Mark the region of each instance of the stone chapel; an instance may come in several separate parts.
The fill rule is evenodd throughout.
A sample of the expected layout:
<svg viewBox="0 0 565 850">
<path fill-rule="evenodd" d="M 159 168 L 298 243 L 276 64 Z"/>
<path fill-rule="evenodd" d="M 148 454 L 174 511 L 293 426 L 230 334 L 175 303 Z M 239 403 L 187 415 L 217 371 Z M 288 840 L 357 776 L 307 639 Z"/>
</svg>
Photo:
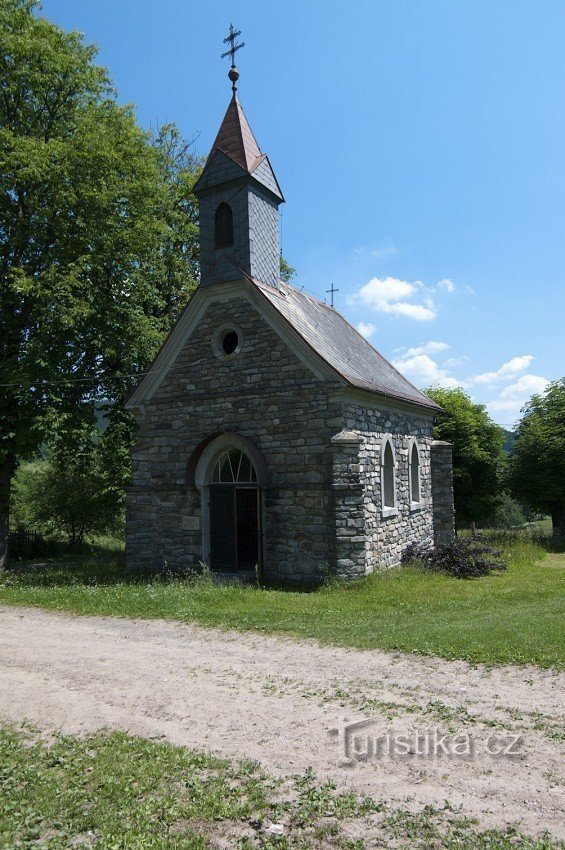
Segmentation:
<svg viewBox="0 0 565 850">
<path fill-rule="evenodd" d="M 285 199 L 268 157 L 260 150 L 236 94 L 237 73 L 232 65 L 233 96 L 196 187 L 200 213 L 200 285 L 126 406 L 135 414 L 139 434 L 132 455 L 132 479 L 127 494 L 126 556 L 128 569 L 195 571 L 204 563 L 213 571 L 251 575 L 257 570 L 265 582 L 315 584 L 329 574 L 351 579 L 398 563 L 408 543 L 449 541 L 454 532 L 451 445 L 433 440 L 432 425 L 439 408 L 407 380 L 331 306 L 280 279 L 279 206 Z"/>
</svg>

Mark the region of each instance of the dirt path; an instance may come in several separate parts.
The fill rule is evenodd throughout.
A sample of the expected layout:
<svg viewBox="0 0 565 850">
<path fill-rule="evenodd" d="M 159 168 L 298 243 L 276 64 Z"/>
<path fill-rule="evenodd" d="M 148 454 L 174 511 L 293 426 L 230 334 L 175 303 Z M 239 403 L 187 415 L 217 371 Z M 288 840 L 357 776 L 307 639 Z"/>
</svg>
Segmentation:
<svg viewBox="0 0 565 850">
<path fill-rule="evenodd" d="M 563 712 L 564 676 L 534 668 L 507 667 L 490 669 L 432 658 L 317 646 L 317 643 L 214 630 L 178 623 L 64 615 L 33 609 L 0 607 L 0 719 L 18 723 L 28 719 L 43 729 L 77 733 L 116 727 L 141 736 L 164 736 L 171 742 L 233 758 L 245 757 L 259 761 L 269 773 L 296 774 L 311 766 L 321 779 L 415 809 L 427 804 L 460 806 L 464 815 L 477 817 L 485 828 L 513 824 L 533 835 L 545 829 L 564 837 Z M 363 750 L 367 739 L 380 740 L 381 755 L 345 765 L 344 738 L 351 744 L 351 735 L 328 733 L 344 721 L 371 720 L 358 731 L 358 747 Z M 391 757 L 383 741 L 388 732 L 390 746 L 403 747 L 393 734 L 409 735 L 409 745 L 429 754 Z M 457 755 L 433 754 L 435 730 L 448 736 L 443 745 L 453 754 L 455 734 L 463 735 Z M 510 744 L 509 734 L 521 734 L 516 756 L 496 756 L 485 752 Z M 472 757 L 463 754 L 468 746 L 474 748 Z"/>
</svg>

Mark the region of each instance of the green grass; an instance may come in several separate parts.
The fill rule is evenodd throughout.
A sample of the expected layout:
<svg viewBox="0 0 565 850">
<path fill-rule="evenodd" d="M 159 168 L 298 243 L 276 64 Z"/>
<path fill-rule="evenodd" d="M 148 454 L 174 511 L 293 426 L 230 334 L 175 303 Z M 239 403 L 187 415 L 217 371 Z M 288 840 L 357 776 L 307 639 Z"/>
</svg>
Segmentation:
<svg viewBox="0 0 565 850">
<path fill-rule="evenodd" d="M 83 738 L 57 737 L 48 745 L 30 730 L 20 731 L 0 728 L 0 847 L 54 850 L 95 847 L 99 850 L 202 850 L 207 847 L 258 848 L 269 850 L 314 849 L 361 850 L 365 845 L 363 838 L 348 839 L 347 823 L 355 822 L 356 834 L 366 835 L 371 847 L 394 847 L 456 850 L 552 850 L 562 846 L 546 836 L 535 840 L 512 830 L 483 832 L 447 805 L 441 812 L 429 806 L 415 814 L 375 800 L 337 792 L 331 783 L 320 784 L 311 772 L 285 779 L 272 779 L 250 763 L 235 764 L 164 743 L 137 739 L 120 732 Z M 267 828 L 272 824 L 283 824 L 283 835 L 271 835 Z"/>
<path fill-rule="evenodd" d="M 217 585 L 207 580 L 128 578 L 119 564 L 52 565 L 40 570 L 22 565 L 0 577 L 0 603 L 37 606 L 87 615 L 110 615 L 190 621 L 209 626 L 287 634 L 343 646 L 405 651 L 489 663 L 531 663 L 546 667 L 561 667 L 565 660 L 565 638 L 562 626 L 565 609 L 565 554 L 550 551 L 551 544 L 510 534 L 498 534 L 492 539 L 504 548 L 509 570 L 475 580 L 461 580 L 411 567 L 388 570 L 354 583 L 331 585 L 313 593 L 262 589 L 234 584 Z"/>
</svg>

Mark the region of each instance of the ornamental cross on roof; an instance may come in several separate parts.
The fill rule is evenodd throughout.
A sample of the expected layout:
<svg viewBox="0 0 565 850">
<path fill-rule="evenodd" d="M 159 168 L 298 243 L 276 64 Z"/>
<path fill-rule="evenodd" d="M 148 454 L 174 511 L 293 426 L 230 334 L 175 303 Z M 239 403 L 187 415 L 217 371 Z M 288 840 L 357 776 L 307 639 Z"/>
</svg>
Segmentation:
<svg viewBox="0 0 565 850">
<path fill-rule="evenodd" d="M 232 91 L 235 96 L 237 89 L 237 81 L 239 77 L 239 73 L 235 65 L 235 52 L 245 46 L 245 43 L 236 44 L 237 37 L 241 35 L 241 31 L 235 30 L 230 22 L 230 29 L 229 34 L 223 41 L 224 45 L 229 42 L 230 46 L 228 50 L 221 54 L 221 59 L 231 56 L 231 67 L 228 73 L 228 76 L 232 83 Z"/>
<path fill-rule="evenodd" d="M 335 293 L 340 291 L 339 288 L 335 288 L 334 284 L 332 282 L 330 289 L 326 290 L 327 293 L 331 293 L 331 306 L 333 309 L 334 305 L 334 295 Z"/>
</svg>

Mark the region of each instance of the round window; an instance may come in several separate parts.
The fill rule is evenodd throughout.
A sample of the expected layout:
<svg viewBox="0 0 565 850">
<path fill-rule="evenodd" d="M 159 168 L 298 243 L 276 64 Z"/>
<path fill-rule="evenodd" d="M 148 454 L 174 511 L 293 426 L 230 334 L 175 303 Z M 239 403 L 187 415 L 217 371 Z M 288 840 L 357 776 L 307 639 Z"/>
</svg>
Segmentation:
<svg viewBox="0 0 565 850">
<path fill-rule="evenodd" d="M 243 339 L 243 334 L 239 327 L 230 323 L 221 326 L 216 329 L 212 338 L 212 347 L 215 354 L 219 359 L 225 360 L 230 359 L 238 354 L 241 348 Z"/>
<path fill-rule="evenodd" d="M 230 355 L 234 353 L 238 346 L 239 342 L 239 338 L 237 332 L 233 330 L 228 330 L 223 336 L 221 344 L 223 350 L 226 355 Z"/>
</svg>

